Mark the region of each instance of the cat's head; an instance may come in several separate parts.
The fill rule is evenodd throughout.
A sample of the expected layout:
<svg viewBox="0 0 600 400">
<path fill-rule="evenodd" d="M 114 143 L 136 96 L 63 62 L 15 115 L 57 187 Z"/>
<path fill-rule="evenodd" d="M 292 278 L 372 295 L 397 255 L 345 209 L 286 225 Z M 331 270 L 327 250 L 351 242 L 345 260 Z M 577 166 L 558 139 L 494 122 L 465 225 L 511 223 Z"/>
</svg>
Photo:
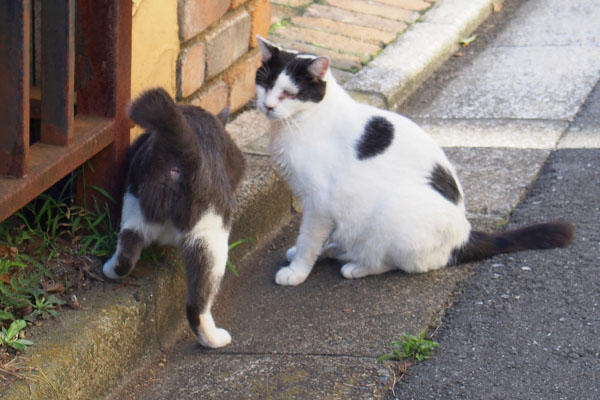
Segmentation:
<svg viewBox="0 0 600 400">
<path fill-rule="evenodd" d="M 262 65 L 257 71 L 255 80 L 256 86 L 258 108 L 270 119 L 276 120 L 288 118 L 299 112 L 307 110 L 323 100 L 326 92 L 329 66 L 330 62 L 329 58 L 300 53 L 290 50 L 286 50 L 272 43 L 261 37 L 257 36 L 262 58 Z"/>
</svg>

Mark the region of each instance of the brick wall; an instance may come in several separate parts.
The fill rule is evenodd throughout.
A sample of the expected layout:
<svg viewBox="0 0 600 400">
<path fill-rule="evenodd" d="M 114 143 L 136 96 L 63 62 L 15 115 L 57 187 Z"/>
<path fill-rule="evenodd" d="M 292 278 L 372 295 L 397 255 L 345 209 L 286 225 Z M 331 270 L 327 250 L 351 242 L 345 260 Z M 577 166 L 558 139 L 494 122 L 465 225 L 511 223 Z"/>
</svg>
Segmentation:
<svg viewBox="0 0 600 400">
<path fill-rule="evenodd" d="M 179 36 L 181 47 L 177 65 L 177 101 L 198 105 L 216 114 L 228 105 L 233 113 L 244 106 L 254 95 L 254 75 L 261 62 L 255 36 L 259 34 L 266 37 L 270 26 L 271 10 L 269 0 L 179 0 L 178 9 Z"/>
</svg>

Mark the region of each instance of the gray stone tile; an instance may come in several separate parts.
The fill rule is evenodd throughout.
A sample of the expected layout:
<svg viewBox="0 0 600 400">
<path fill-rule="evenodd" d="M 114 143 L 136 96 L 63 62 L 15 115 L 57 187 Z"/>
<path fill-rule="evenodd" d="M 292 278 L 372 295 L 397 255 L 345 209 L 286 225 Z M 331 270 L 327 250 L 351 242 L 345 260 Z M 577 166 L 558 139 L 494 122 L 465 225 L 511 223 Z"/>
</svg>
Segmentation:
<svg viewBox="0 0 600 400">
<path fill-rule="evenodd" d="M 584 47 L 589 46 L 600 46 L 600 2 L 593 0 L 534 0 L 526 2 L 514 17 L 507 28 L 498 36 L 493 45 L 502 46 L 558 46 L 575 45 Z M 574 30 L 573 21 L 577 21 L 577 26 Z"/>
<path fill-rule="evenodd" d="M 463 119 L 423 119 L 425 120 L 414 120 L 437 141 L 441 147 L 489 147 L 527 149 L 554 149 L 559 139 L 568 126 L 568 121 L 522 120 L 490 119 L 483 120 Z"/>
<path fill-rule="evenodd" d="M 487 49 L 470 65 L 461 70 L 454 80 L 448 82 L 425 107 L 412 111 L 412 117 L 429 118 L 509 118 L 532 119 L 572 119 L 587 96 L 589 89 L 600 78 L 600 48 L 534 47 L 527 48 L 498 47 Z"/>
</svg>

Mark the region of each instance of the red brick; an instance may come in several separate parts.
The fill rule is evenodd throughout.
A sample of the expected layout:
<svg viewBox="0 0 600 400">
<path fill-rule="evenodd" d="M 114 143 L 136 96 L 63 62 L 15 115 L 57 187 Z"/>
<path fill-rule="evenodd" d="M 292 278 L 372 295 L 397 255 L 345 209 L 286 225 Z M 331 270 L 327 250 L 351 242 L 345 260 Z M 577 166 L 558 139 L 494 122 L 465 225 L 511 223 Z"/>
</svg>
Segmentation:
<svg viewBox="0 0 600 400">
<path fill-rule="evenodd" d="M 250 0 L 232 0 L 231 5 L 231 9 L 234 9 L 248 2 Z"/>
<path fill-rule="evenodd" d="M 369 27 L 359 26 L 352 24 L 348 24 L 325 18 L 319 18 L 301 16 L 295 17 L 290 21 L 294 24 L 304 27 L 331 32 L 356 39 L 367 41 L 386 43 L 387 44 L 396 38 L 396 34 L 393 32 L 389 32 Z"/>
<path fill-rule="evenodd" d="M 256 35 L 260 35 L 266 37 L 268 34 L 271 23 L 271 6 L 269 0 L 254 0 L 249 5 L 248 9 L 250 13 L 251 17 L 250 47 L 253 48 L 258 47 L 258 43 L 256 39 Z"/>
<path fill-rule="evenodd" d="M 205 74 L 205 46 L 203 42 L 197 42 L 180 52 L 180 91 L 181 97 L 188 97 L 200 88 L 204 82 Z"/>
<path fill-rule="evenodd" d="M 368 15 L 374 15 L 385 18 L 401 21 L 412 21 L 415 17 L 415 13 L 398 7 L 394 7 L 382 4 L 369 3 L 358 0 L 328 0 L 327 3 L 331 6 L 340 8 Z"/>
<path fill-rule="evenodd" d="M 197 35 L 215 22 L 229 10 L 231 4 L 231 0 L 183 0 L 180 5 L 181 18 L 180 25 L 180 35 L 183 41 L 190 39 Z"/>
<path fill-rule="evenodd" d="M 229 104 L 232 112 L 236 111 L 241 108 L 253 98 L 255 94 L 255 76 L 256 70 L 261 66 L 261 58 L 259 50 L 253 50 L 227 70 L 224 75 L 224 79 L 229 88 Z"/>
<path fill-rule="evenodd" d="M 229 15 L 207 33 L 204 39 L 206 44 L 206 74 L 209 79 L 213 77 L 227 68 L 237 59 L 248 51 L 249 45 L 251 22 L 250 16 L 246 10 L 242 9 L 238 12 L 234 12 Z"/>
<path fill-rule="evenodd" d="M 275 32 L 277 36 L 282 36 L 290 39 L 307 43 L 313 43 L 326 48 L 338 50 L 348 53 L 366 56 L 376 54 L 381 48 L 374 44 L 364 42 L 338 35 L 336 35 L 321 31 L 301 28 L 292 26 L 279 29 Z"/>
<path fill-rule="evenodd" d="M 406 23 L 400 21 L 396 21 L 372 15 L 361 14 L 339 8 L 322 5 L 315 3 L 308 8 L 304 14 L 306 16 L 326 18 L 340 22 L 351 24 L 359 26 L 374 27 L 386 31 L 398 33 L 404 31 L 407 27 Z"/>
<path fill-rule="evenodd" d="M 214 114 L 216 114 L 223 110 L 228 105 L 228 91 L 227 86 L 224 81 L 218 80 L 205 86 L 201 92 L 193 98 L 190 102 L 193 105 L 199 106 L 208 111 Z"/>
<path fill-rule="evenodd" d="M 422 0 L 377 0 L 377 2 L 386 4 L 392 6 L 410 10 L 418 11 L 422 11 L 432 6 L 428 3 Z"/>
</svg>

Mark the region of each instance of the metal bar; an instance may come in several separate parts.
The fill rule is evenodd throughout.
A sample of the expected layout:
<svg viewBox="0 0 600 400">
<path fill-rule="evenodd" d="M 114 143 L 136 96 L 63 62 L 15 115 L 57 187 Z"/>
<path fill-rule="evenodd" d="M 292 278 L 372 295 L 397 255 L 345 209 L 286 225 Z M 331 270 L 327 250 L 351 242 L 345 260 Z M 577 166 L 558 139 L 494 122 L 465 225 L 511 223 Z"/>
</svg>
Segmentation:
<svg viewBox="0 0 600 400">
<path fill-rule="evenodd" d="M 77 106 L 78 114 L 84 113 L 114 118 L 114 142 L 91 160 L 94 171 L 86 173 L 87 185 L 91 184 L 104 188 L 116 199 L 120 200 L 122 194 L 125 175 L 125 161 L 129 140 L 131 124 L 126 115 L 126 105 L 130 98 L 131 48 L 131 1 L 109 0 L 78 0 L 78 16 L 77 73 L 79 85 L 77 91 Z M 112 204 L 111 209 L 114 216 L 118 215 L 119 208 Z M 80 189 L 82 185 L 78 183 L 78 196 L 82 194 Z"/>
<path fill-rule="evenodd" d="M 115 126 L 113 120 L 106 118 L 83 116 L 75 117 L 73 139 L 70 145 L 59 147 L 38 142 L 31 146 L 30 167 L 29 173 L 23 179 L 14 179 L 0 176 L 0 221 L 5 219 L 62 178 L 111 144 L 113 140 Z"/>
<path fill-rule="evenodd" d="M 17 1 L 0 1 L 0 155 L 0 175 L 6 175 L 20 177 L 27 173 L 29 153 L 29 113 L 30 25 L 31 5 L 30 0 L 21 0 Z"/>
<path fill-rule="evenodd" d="M 73 135 L 74 101 L 74 68 L 75 28 L 75 0 L 46 0 L 42 3 L 41 52 L 41 141 L 46 144 L 61 145 L 67 145 L 72 141 Z"/>
</svg>

